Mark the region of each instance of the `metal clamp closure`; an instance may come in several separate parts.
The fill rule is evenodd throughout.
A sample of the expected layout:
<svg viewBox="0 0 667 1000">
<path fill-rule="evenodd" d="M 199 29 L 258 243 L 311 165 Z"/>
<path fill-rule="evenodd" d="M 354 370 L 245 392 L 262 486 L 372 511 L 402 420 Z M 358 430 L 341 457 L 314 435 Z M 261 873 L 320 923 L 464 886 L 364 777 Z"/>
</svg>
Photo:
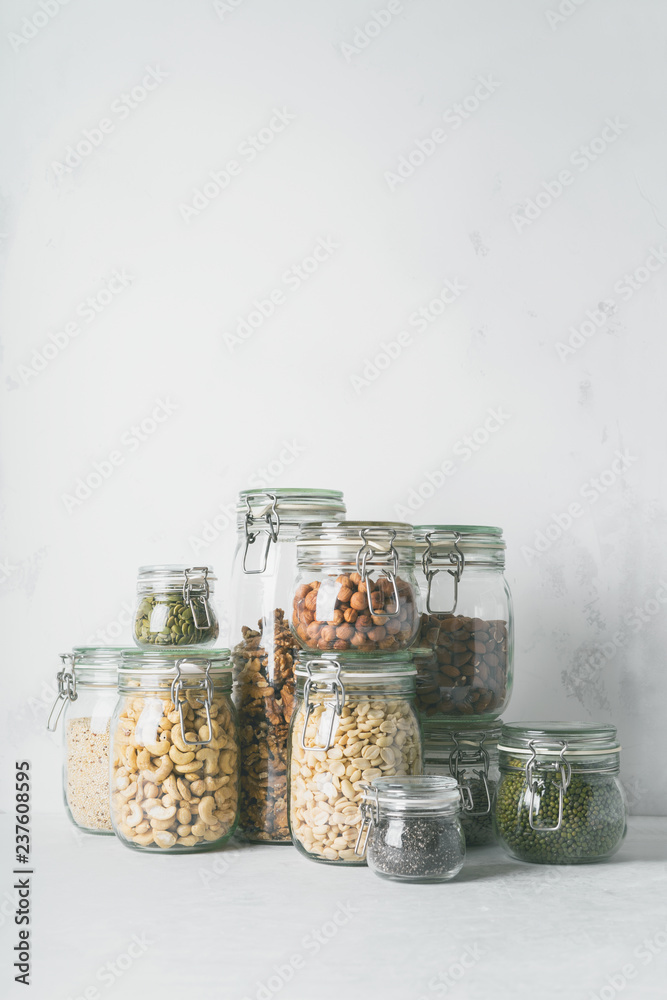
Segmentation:
<svg viewBox="0 0 667 1000">
<path fill-rule="evenodd" d="M 181 729 L 181 736 L 184 743 L 190 746 L 204 746 L 210 743 L 213 737 L 210 711 L 213 695 L 213 684 L 210 674 L 211 665 L 210 660 L 202 658 L 194 660 L 190 657 L 185 657 L 176 661 L 176 675 L 171 685 L 171 699 L 178 710 Z M 206 724 L 208 728 L 208 738 L 204 740 L 197 740 L 191 741 L 187 739 L 183 709 L 184 700 L 187 700 L 187 693 L 181 700 L 181 694 L 190 690 L 206 692 L 204 697 L 198 700 L 202 701 L 206 714 Z M 206 665 L 204 676 L 199 682 L 183 684 L 181 669 L 182 663 L 193 663 Z"/>
<path fill-rule="evenodd" d="M 461 536 L 459 532 L 452 532 L 432 531 L 426 533 L 425 538 L 427 544 L 422 556 L 422 567 L 427 583 L 426 609 L 429 614 L 441 613 L 446 614 L 454 614 L 458 603 L 458 587 L 465 565 L 465 556 L 458 546 Z M 432 568 L 434 540 L 433 536 L 438 536 L 441 540 L 453 538 L 454 542 L 454 549 L 449 554 L 449 559 L 454 568 L 446 570 L 454 579 L 454 599 L 452 608 L 448 611 L 435 611 L 431 607 L 431 590 L 434 577 L 441 571 L 437 568 Z M 438 539 L 434 539 L 436 545 Z"/>
<path fill-rule="evenodd" d="M 401 615 L 400 599 L 397 587 L 398 564 L 399 560 L 398 553 L 393 543 L 396 537 L 396 530 L 392 529 L 387 530 L 380 528 L 362 528 L 359 533 L 363 543 L 358 551 L 356 558 L 356 567 L 362 583 L 366 584 L 369 609 L 369 615 L 377 614 L 389 619 Z M 377 556 L 383 560 L 391 559 L 391 569 L 381 568 L 381 574 L 392 582 L 394 611 L 388 611 L 383 608 L 373 609 L 369 584 L 370 576 L 368 568 L 375 560 Z M 379 533 L 382 537 L 389 535 L 387 549 L 379 549 L 371 543 L 369 535 L 377 537 Z"/>
<path fill-rule="evenodd" d="M 470 816 L 487 816 L 491 810 L 491 795 L 488 783 L 489 759 L 489 753 L 483 745 L 487 735 L 482 733 L 478 747 L 467 750 L 459 745 L 459 738 L 463 740 L 466 734 L 460 733 L 451 736 L 455 747 L 450 753 L 449 762 L 450 775 L 458 782 L 464 811 Z M 481 769 L 470 768 L 473 775 L 483 783 L 486 803 L 482 809 L 475 808 L 474 796 L 469 784 L 465 777 L 465 771 L 474 763 L 482 763 Z"/>
<path fill-rule="evenodd" d="M 63 664 L 63 670 L 57 673 L 58 692 L 47 721 L 47 730 L 52 732 L 56 730 L 59 720 L 68 701 L 74 702 L 78 696 L 76 689 L 76 681 L 73 670 L 78 658 L 73 654 L 61 654 L 60 658 Z M 52 718 L 58 707 L 55 719 Z"/>
<path fill-rule="evenodd" d="M 372 826 L 379 821 L 379 807 L 377 789 L 368 787 L 363 790 L 363 798 L 360 807 L 362 819 L 354 850 L 358 856 L 363 857 L 366 851 L 368 840 Z M 363 837 L 363 845 L 360 850 L 362 839 Z"/>
<path fill-rule="evenodd" d="M 208 601 L 210 594 L 210 588 L 208 580 L 208 567 L 193 567 L 185 569 L 185 582 L 183 588 L 183 601 L 190 607 L 193 617 L 193 626 L 198 629 L 208 628 L 212 625 Z M 196 598 L 202 602 L 205 614 L 205 621 L 201 624 L 197 619 L 197 607 L 195 603 Z M 190 574 L 197 574 L 198 578 L 192 579 Z"/>
<path fill-rule="evenodd" d="M 255 518 L 252 513 L 249 496 L 245 497 L 247 509 L 245 516 L 245 528 L 246 540 L 242 565 L 244 574 L 249 575 L 258 575 L 264 573 L 266 569 L 271 542 L 276 543 L 281 522 L 277 509 L 277 498 L 275 494 L 267 493 L 259 494 L 255 496 L 267 496 L 271 501 L 271 508 L 260 518 Z M 253 544 L 263 531 L 263 525 L 255 530 L 254 526 L 256 522 L 261 524 L 263 521 L 267 526 L 266 539 L 262 555 L 262 566 L 257 569 L 247 569 L 247 561 L 249 546 Z"/>
<path fill-rule="evenodd" d="M 308 677 L 304 686 L 304 699 L 305 715 L 303 729 L 301 734 L 300 747 L 305 750 L 314 751 L 326 751 L 331 748 L 337 720 L 341 716 L 345 701 L 345 689 L 341 677 L 341 664 L 335 660 L 318 659 L 307 664 Z M 305 740 L 307 727 L 315 707 L 310 701 L 311 689 L 317 685 L 321 685 L 321 693 L 329 692 L 335 696 L 335 703 L 333 707 L 326 744 L 322 746 L 307 746 Z M 335 677 L 331 680 L 313 677 L 311 670 L 313 663 L 325 664 L 329 666 L 335 666 L 336 672 Z"/>
<path fill-rule="evenodd" d="M 525 766 L 526 780 L 530 791 L 529 814 L 529 824 L 531 829 L 536 831 L 553 832 L 558 830 L 562 827 L 564 798 L 571 779 L 571 766 L 564 756 L 568 748 L 567 742 L 555 740 L 549 742 L 561 747 L 559 754 L 559 760 L 551 766 L 542 766 L 543 771 L 553 771 L 555 777 L 551 779 L 551 784 L 558 789 L 558 818 L 555 826 L 534 825 L 535 814 L 539 815 L 539 805 L 535 809 L 535 802 L 540 793 L 540 786 L 545 789 L 546 779 L 534 776 L 534 766 L 538 756 L 535 745 L 535 741 L 531 740 L 528 745 L 532 755 Z"/>
</svg>

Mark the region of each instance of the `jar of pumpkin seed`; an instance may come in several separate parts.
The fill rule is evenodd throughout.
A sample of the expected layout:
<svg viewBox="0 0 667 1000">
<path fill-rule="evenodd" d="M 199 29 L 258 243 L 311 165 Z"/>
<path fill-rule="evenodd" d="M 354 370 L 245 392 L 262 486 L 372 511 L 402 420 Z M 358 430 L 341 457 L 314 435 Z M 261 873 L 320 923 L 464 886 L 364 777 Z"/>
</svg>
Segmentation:
<svg viewBox="0 0 667 1000">
<path fill-rule="evenodd" d="M 153 647 L 208 646 L 214 643 L 219 633 L 219 624 L 212 600 L 216 578 L 210 566 L 193 567 L 169 564 L 145 566 L 139 568 L 137 587 L 137 601 L 134 622 L 133 637 L 139 647 Z"/>
</svg>

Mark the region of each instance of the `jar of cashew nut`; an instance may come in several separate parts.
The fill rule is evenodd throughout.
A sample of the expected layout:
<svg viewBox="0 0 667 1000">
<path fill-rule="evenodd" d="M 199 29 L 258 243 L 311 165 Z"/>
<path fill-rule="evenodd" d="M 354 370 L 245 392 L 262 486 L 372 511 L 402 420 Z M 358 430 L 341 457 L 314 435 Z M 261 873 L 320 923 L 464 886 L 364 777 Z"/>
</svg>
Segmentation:
<svg viewBox="0 0 667 1000">
<path fill-rule="evenodd" d="M 511 595 L 504 575 L 505 545 L 501 529 L 496 527 L 449 525 L 423 525 L 415 528 L 420 559 L 418 577 L 422 592 L 423 612 L 415 645 L 431 651 L 431 657 L 420 656 L 418 663 L 417 702 L 422 718 L 434 724 L 465 718 L 496 719 L 509 703 L 513 676 L 513 619 Z"/>
<path fill-rule="evenodd" d="M 419 589 L 415 576 L 415 536 L 411 525 L 395 522 L 346 521 L 303 524 L 297 539 L 298 573 L 293 594 L 291 625 L 297 640 L 303 649 L 390 653 L 406 649 L 416 636 L 420 621 Z"/>
<path fill-rule="evenodd" d="M 315 654 L 301 650 L 296 657 L 297 702 L 290 733 L 289 821 L 293 841 L 299 851 L 315 861 L 348 865 L 365 864 L 365 859 L 354 851 L 362 824 L 361 806 L 364 790 L 375 777 L 420 774 L 422 770 L 422 751 L 419 721 L 414 705 L 416 673 L 409 653 L 400 652 L 393 654 L 344 652 Z"/>
<path fill-rule="evenodd" d="M 119 672 L 119 700 L 111 724 L 111 817 L 115 834 L 129 847 L 146 851 L 197 852 L 221 846 L 233 835 L 239 818 L 239 753 L 237 716 L 231 701 L 231 657 L 227 649 L 202 649 L 187 651 L 156 650 L 128 651 L 123 655 Z"/>
</svg>

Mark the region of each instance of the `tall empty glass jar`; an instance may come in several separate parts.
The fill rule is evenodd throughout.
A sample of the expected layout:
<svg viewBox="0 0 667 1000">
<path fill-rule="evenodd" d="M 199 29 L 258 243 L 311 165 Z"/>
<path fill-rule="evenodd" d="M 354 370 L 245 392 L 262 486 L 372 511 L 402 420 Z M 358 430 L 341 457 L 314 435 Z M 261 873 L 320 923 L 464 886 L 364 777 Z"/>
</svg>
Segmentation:
<svg viewBox="0 0 667 1000">
<path fill-rule="evenodd" d="M 422 661 L 418 684 L 419 704 L 424 718 L 434 721 L 475 716 L 490 719 L 498 717 L 507 705 L 511 694 L 513 671 L 513 617 L 510 591 L 504 576 L 505 545 L 500 528 L 477 526 L 445 525 L 423 525 L 415 528 L 421 560 L 419 578 L 424 605 L 416 646 L 430 648 L 435 656 Z"/>
<path fill-rule="evenodd" d="M 368 652 L 379 651 L 390 653 L 408 648 L 419 628 L 419 589 L 415 576 L 415 540 L 412 525 L 395 522 L 348 521 L 341 523 L 304 524 L 297 540 L 298 570 L 292 605 L 292 630 L 303 649 Z"/>
<path fill-rule="evenodd" d="M 89 833 L 113 834 L 109 804 L 109 755 L 110 721 L 118 698 L 117 679 L 119 665 L 123 651 L 122 647 L 83 647 L 74 647 L 72 653 L 60 656 L 64 667 L 57 675 L 58 695 L 49 718 L 48 729 L 55 730 L 62 714 L 64 730 L 63 789 L 66 809 L 69 817 L 76 826 Z"/>
<path fill-rule="evenodd" d="M 231 629 L 235 703 L 239 714 L 241 747 L 241 808 L 240 831 L 248 841 L 283 844 L 291 842 L 287 812 L 287 777 L 288 731 L 295 698 L 293 655 L 298 646 L 289 628 L 288 617 L 290 596 L 296 570 L 296 538 L 301 522 L 326 517 L 343 518 L 346 512 L 341 492 L 330 490 L 276 488 L 268 492 L 245 490 L 240 493 L 237 508 L 237 544 L 234 560 L 231 592 L 233 597 Z"/>
<path fill-rule="evenodd" d="M 290 766 L 290 826 L 295 845 L 305 855 L 317 861 L 353 865 L 366 863 L 354 850 L 362 821 L 360 808 L 364 789 L 373 778 L 422 774 L 422 753 L 419 720 L 414 706 L 415 672 L 409 653 L 300 652 L 296 659 L 297 709 L 292 719 Z"/>
</svg>

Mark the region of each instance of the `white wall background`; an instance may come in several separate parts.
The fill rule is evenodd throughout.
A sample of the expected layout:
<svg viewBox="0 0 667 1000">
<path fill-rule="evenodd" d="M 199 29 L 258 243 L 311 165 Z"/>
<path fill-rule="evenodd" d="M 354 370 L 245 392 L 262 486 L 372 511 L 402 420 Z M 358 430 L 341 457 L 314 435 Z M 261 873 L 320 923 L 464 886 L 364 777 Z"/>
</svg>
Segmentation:
<svg viewBox="0 0 667 1000">
<path fill-rule="evenodd" d="M 385 0 L 222 0 L 4 1 L 0 15 L 3 156 L 1 246 L 5 261 L 2 295 L 4 500 L 1 560 L 5 726 L 17 755 L 34 760 L 38 809 L 59 808 L 59 759 L 43 729 L 59 653 L 96 636 L 130 642 L 125 622 L 139 564 L 154 561 L 212 562 L 225 580 L 235 536 L 225 513 L 238 490 L 263 478 L 270 484 L 343 488 L 351 517 L 392 519 L 411 497 L 415 520 L 500 524 L 506 533 L 517 626 L 516 689 L 507 717 L 615 720 L 624 746 L 624 770 L 634 812 L 667 812 L 667 775 L 656 764 L 664 727 L 667 509 L 663 500 L 666 236 L 665 41 L 667 10 L 661 0 L 393 0 L 390 22 L 377 31 L 371 20 Z M 249 338 L 231 345 L 239 321 L 277 289 L 284 298 Z M 449 283 L 466 289 L 420 330 L 413 315 Z M 443 141 L 400 183 L 387 178 L 435 130 Z M 322 239 L 336 246 L 300 286 L 287 275 Z M 182 208 L 232 159 L 239 167 L 223 191 L 210 185 L 197 213 Z M 293 118 L 251 159 L 244 141 L 277 122 L 274 108 Z M 113 452 L 112 473 L 78 503 L 68 498 Z M 370 367 L 385 342 L 401 343 L 400 355 L 381 371 Z M 423 485 L 449 459 L 455 471 L 434 490 Z M 505 415 L 495 433 L 480 432 L 491 408 Z M 174 410 L 158 425 L 149 420 L 159 400 Z M 593 316 L 571 351 L 558 350 L 587 319 Z M 112 297 L 105 292 L 115 271 L 128 276 Z M 155 90 L 133 91 L 151 69 Z M 477 431 L 475 451 L 467 455 L 462 442 Z"/>
</svg>

